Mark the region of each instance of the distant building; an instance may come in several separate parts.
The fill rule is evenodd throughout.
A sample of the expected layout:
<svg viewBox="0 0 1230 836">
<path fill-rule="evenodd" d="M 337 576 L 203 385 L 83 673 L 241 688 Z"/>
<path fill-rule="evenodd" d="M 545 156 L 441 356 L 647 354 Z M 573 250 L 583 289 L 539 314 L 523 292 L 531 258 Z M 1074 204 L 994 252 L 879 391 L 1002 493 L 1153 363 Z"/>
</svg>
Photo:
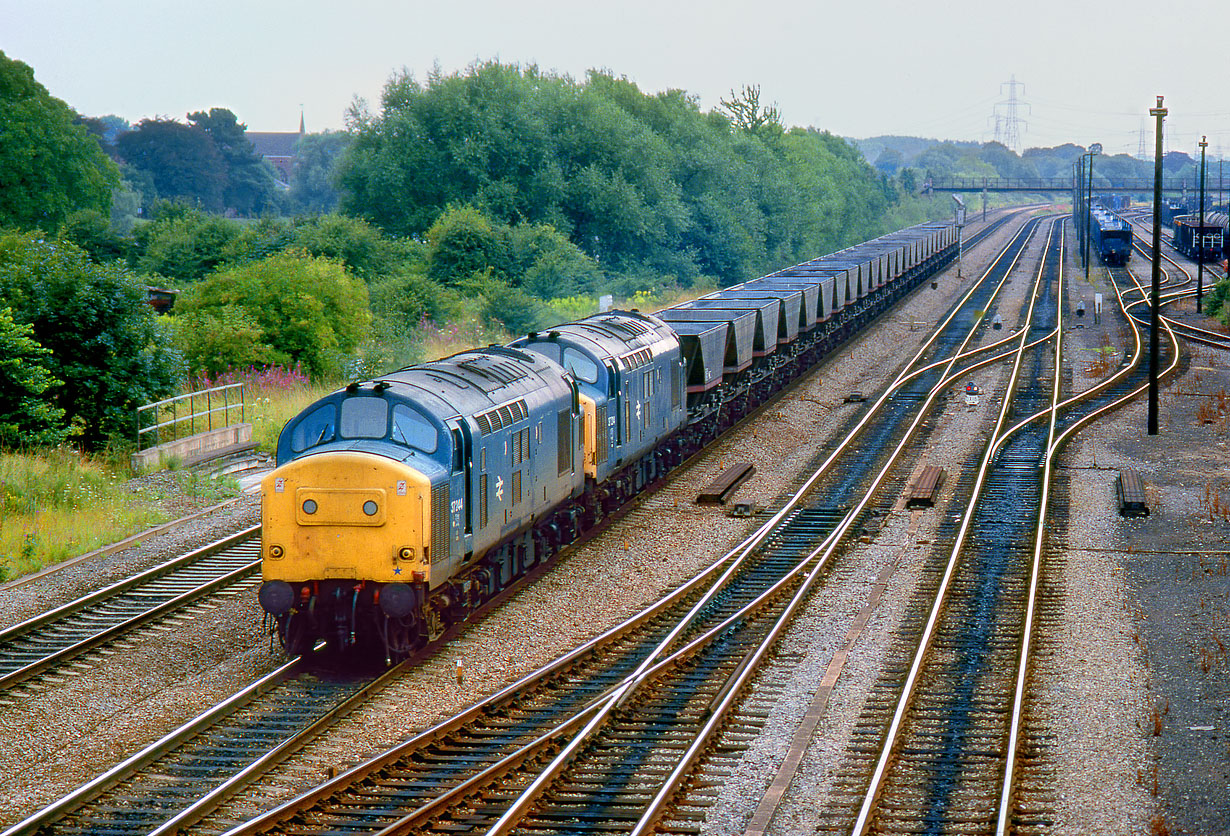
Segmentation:
<svg viewBox="0 0 1230 836">
<path fill-rule="evenodd" d="M 305 125 L 302 113 L 298 132 L 258 132 L 248 131 L 244 134 L 252 144 L 257 154 L 274 167 L 281 185 L 288 187 L 296 160 L 296 145 L 305 134 Z"/>
</svg>

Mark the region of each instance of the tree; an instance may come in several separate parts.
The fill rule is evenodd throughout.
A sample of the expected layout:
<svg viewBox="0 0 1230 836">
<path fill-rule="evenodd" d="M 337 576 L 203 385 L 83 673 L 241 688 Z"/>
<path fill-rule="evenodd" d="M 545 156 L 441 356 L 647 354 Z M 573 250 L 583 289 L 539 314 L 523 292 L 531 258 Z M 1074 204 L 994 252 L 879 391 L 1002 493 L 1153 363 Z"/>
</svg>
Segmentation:
<svg viewBox="0 0 1230 836">
<path fill-rule="evenodd" d="M 228 183 L 225 162 L 210 135 L 203 131 L 170 119 L 144 119 L 132 130 L 119 136 L 116 142 L 118 152 L 127 164 L 149 175 L 159 197 L 166 199 L 182 199 L 209 211 L 220 211 L 224 206 L 224 197 Z"/>
<path fill-rule="evenodd" d="M 730 115 L 733 125 L 744 132 L 761 136 L 779 134 L 783 131 L 780 112 L 776 105 L 762 106 L 760 102 L 760 85 L 743 85 L 741 92 L 737 94 L 732 89 L 730 99 L 720 99 L 721 106 Z"/>
<path fill-rule="evenodd" d="M 245 135 L 246 125 L 239 123 L 233 112 L 225 108 L 211 108 L 208 113 L 201 111 L 190 113 L 187 118 L 190 124 L 210 137 L 225 166 L 226 183 L 223 194 L 223 204 L 242 215 L 250 216 L 261 211 L 272 201 L 276 188 L 273 174 L 268 165 L 256 154 L 253 146 Z"/>
<path fill-rule="evenodd" d="M 844 141 L 817 131 L 784 130 L 776 107 L 763 105 L 758 87 L 748 86 L 725 102 L 731 113 L 701 113 L 695 98 L 678 89 L 647 95 L 628 79 L 592 70 L 583 83 L 528 68 L 491 62 L 449 76 L 434 71 L 423 82 L 404 74 L 386 84 L 379 115 L 355 106 L 349 124 L 353 139 L 338 168 L 343 208 L 398 236 L 427 237 L 431 277 L 449 285 L 489 266 L 510 285 L 524 287 L 530 264 L 502 265 L 497 229 L 549 224 L 599 266 L 606 280 L 691 283 L 703 276 L 716 276 L 726 283 L 817 255 L 816 242 L 871 237 L 879 231 L 884 208 L 901 196 Z M 539 292 L 571 270 L 556 254 L 535 271 L 533 290 Z M 457 206 L 468 206 L 486 218 L 491 227 L 453 215 Z M 816 194 L 827 212 L 845 213 L 828 218 L 799 195 Z"/>
<path fill-rule="evenodd" d="M 58 383 L 47 369 L 50 353 L 31 337 L 32 327 L 14 322 L 11 307 L 0 308 L 0 448 L 52 446 L 63 442 L 67 435 L 63 409 L 56 408 L 47 395 L 48 390 Z"/>
<path fill-rule="evenodd" d="M 338 205 L 339 195 L 336 183 L 338 162 L 350 144 L 351 138 L 346 132 L 326 132 L 318 134 L 307 134 L 300 139 L 296 148 L 296 162 L 291 177 L 289 196 L 293 210 L 307 214 L 321 214 L 333 212 Z"/>
<path fill-rule="evenodd" d="M 14 321 L 30 326 L 32 339 L 49 351 L 47 369 L 59 382 L 47 390 L 73 426 L 73 432 L 87 449 L 97 449 L 113 437 L 132 438 L 135 407 L 164 397 L 173 389 L 177 360 L 148 300 L 144 284 L 119 264 L 96 265 L 81 249 L 65 241 L 46 241 L 36 234 L 0 234 L 0 305 L 12 307 Z"/>
<path fill-rule="evenodd" d="M 427 275 L 432 280 L 446 286 L 456 286 L 473 275 L 491 270 L 502 276 L 507 274 L 511 266 L 507 228 L 498 228 L 486 214 L 471 206 L 454 206 L 445 211 L 427 232 Z"/>
<path fill-rule="evenodd" d="M 84 126 L 75 123 L 76 115 L 64 102 L 51 96 L 45 88 L 35 80 L 32 68 L 0 52 L 0 216 L 0 226 L 56 231 L 70 213 L 82 209 L 109 212 L 112 188 L 119 183 L 119 171 Z"/>
<path fill-rule="evenodd" d="M 874 164 L 875 168 L 880 171 L 891 176 L 904 166 L 904 161 L 903 156 L 900 151 L 894 148 L 886 147 L 877 157 Z"/>
<path fill-rule="evenodd" d="M 304 252 L 292 250 L 218 271 L 187 289 L 176 302 L 176 317 L 213 317 L 212 321 L 229 327 L 231 335 L 251 323 L 259 328 L 259 345 L 268 347 L 270 361 L 286 365 L 300 364 L 314 377 L 339 374 L 346 360 L 369 333 L 371 317 L 366 286 L 336 261 L 311 256 Z"/>
</svg>

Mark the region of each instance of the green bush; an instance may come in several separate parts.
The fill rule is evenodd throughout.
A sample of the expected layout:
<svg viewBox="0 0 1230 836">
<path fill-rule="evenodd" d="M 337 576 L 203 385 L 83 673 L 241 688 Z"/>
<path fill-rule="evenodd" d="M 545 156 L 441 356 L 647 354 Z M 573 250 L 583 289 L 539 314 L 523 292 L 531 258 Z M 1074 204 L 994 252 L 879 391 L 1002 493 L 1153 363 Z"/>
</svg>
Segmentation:
<svg viewBox="0 0 1230 836">
<path fill-rule="evenodd" d="M 229 370 L 274 365 L 282 359 L 277 351 L 263 342 L 263 332 L 260 325 L 246 309 L 233 305 L 224 305 L 217 308 L 201 309 L 179 314 L 173 318 L 176 345 L 183 355 L 190 374 L 195 377 L 203 375 L 212 378 Z"/>
<path fill-rule="evenodd" d="M 300 248 L 312 255 L 339 260 L 354 274 L 369 282 L 423 260 L 422 246 L 414 242 L 392 240 L 366 221 L 337 214 L 330 214 L 296 220 L 289 231 L 288 246 Z"/>
<path fill-rule="evenodd" d="M 345 362 L 370 332 L 371 319 L 367 289 L 359 279 L 346 271 L 342 263 L 292 250 L 213 273 L 183 292 L 176 306 L 177 331 L 186 342 L 192 339 L 190 328 L 183 321 L 211 322 L 218 347 L 234 346 L 237 338 L 251 324 L 260 331 L 251 335 L 268 361 L 287 366 L 299 363 L 314 378 L 339 374 Z M 208 349 L 194 347 L 189 349 L 200 364 Z"/>
<path fill-rule="evenodd" d="M 46 391 L 59 382 L 52 377 L 46 366 L 50 353 L 31 338 L 32 327 L 15 323 L 10 308 L 0 308 L 0 448 L 51 446 L 61 443 L 67 435 L 63 410 L 56 407 L 45 397 Z"/>
<path fill-rule="evenodd" d="M 510 229 L 511 246 L 515 268 L 513 282 L 541 300 L 597 292 L 601 287 L 603 280 L 602 272 L 595 261 L 554 228 L 545 224 L 521 224 Z"/>
<path fill-rule="evenodd" d="M 473 206 L 449 206 L 426 233 L 427 276 L 432 280 L 446 286 L 458 286 L 476 273 L 491 271 L 500 276 L 507 275 L 512 265 L 509 236 L 507 227 L 493 223 L 489 217 Z"/>
<path fill-rule="evenodd" d="M 97 210 L 85 209 L 70 214 L 60 232 L 62 237 L 87 252 L 96 261 L 102 262 L 122 259 L 126 256 L 128 248 L 126 239 L 113 231 L 110 218 Z"/>
<path fill-rule="evenodd" d="M 448 291 L 422 273 L 412 269 L 401 269 L 370 284 L 370 299 L 374 320 L 390 322 L 395 328 L 408 329 L 416 327 L 423 319 L 441 320 L 447 303 L 446 296 Z"/>
<path fill-rule="evenodd" d="M 163 213 L 159 218 L 137 228 L 137 242 L 140 253 L 135 265 L 141 272 L 165 277 L 173 283 L 189 283 L 200 279 L 224 263 L 234 241 L 239 236 L 240 228 L 234 221 L 195 210 L 189 209 Z"/>
<path fill-rule="evenodd" d="M 101 448 L 110 437 L 132 438 L 135 407 L 165 397 L 174 388 L 178 359 L 148 300 L 144 283 L 118 264 L 96 265 L 84 251 L 65 241 L 49 242 L 34 234 L 0 234 L 0 305 L 11 307 L 14 321 L 30 326 L 32 339 L 49 351 L 45 368 L 59 381 L 46 392 L 65 413 L 82 445 L 91 450 Z"/>
<path fill-rule="evenodd" d="M 545 325 L 552 318 L 550 310 L 541 300 L 535 298 L 519 288 L 513 287 L 494 277 L 488 275 L 473 277 L 465 283 L 465 291 L 482 299 L 482 315 L 489 321 L 500 322 L 511 335 L 521 335 Z"/>
</svg>

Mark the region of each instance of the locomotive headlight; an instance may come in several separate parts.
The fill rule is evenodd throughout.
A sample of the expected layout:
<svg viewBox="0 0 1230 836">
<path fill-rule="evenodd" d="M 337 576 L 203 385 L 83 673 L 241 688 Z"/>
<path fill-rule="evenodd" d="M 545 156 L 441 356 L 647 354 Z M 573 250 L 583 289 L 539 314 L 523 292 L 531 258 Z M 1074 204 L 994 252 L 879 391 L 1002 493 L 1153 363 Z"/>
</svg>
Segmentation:
<svg viewBox="0 0 1230 836">
<path fill-rule="evenodd" d="M 283 557 L 284 553 L 283 547 L 277 544 L 269 546 L 268 554 L 270 558 L 277 559 Z"/>
<path fill-rule="evenodd" d="M 363 503 L 363 512 L 368 516 L 375 516 L 378 511 L 378 505 L 374 500 L 369 500 Z"/>
<path fill-rule="evenodd" d="M 318 509 L 318 503 L 313 499 L 306 499 L 301 506 L 304 513 L 310 515 L 315 514 Z"/>
<path fill-rule="evenodd" d="M 399 550 L 398 557 L 404 561 L 410 561 L 414 559 L 415 555 L 415 549 L 412 547 L 404 547 Z"/>
</svg>

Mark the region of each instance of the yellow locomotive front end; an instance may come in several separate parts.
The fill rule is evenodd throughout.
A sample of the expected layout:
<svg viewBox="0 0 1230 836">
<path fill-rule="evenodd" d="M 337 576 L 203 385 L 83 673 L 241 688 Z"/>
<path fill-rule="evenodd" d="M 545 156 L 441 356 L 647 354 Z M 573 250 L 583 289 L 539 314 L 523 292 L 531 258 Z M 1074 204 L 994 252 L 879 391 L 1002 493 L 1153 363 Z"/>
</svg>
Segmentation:
<svg viewBox="0 0 1230 836">
<path fill-rule="evenodd" d="M 322 452 L 289 461 L 264 478 L 262 485 L 262 584 L 259 595 L 262 607 L 276 623 L 285 647 L 292 652 L 303 652 L 320 639 L 339 649 L 358 644 L 375 644 L 398 656 L 412 646 L 423 629 L 422 613 L 431 579 L 431 485 L 426 476 L 402 462 L 372 453 L 339 450 Z"/>
</svg>

